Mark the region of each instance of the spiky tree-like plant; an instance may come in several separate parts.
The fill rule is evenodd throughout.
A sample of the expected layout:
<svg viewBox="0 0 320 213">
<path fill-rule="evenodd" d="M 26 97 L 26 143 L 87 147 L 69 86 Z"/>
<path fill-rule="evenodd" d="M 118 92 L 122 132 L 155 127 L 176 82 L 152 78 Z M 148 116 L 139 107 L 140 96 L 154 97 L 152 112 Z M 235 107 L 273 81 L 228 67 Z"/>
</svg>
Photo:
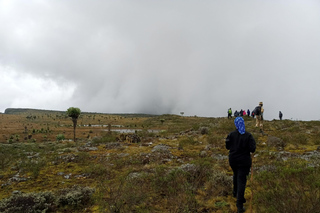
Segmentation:
<svg viewBox="0 0 320 213">
<path fill-rule="evenodd" d="M 70 118 L 71 117 L 73 123 L 74 131 L 74 140 L 76 143 L 76 131 L 77 121 L 81 113 L 81 110 L 79 108 L 71 107 L 67 109 L 67 114 Z"/>
</svg>

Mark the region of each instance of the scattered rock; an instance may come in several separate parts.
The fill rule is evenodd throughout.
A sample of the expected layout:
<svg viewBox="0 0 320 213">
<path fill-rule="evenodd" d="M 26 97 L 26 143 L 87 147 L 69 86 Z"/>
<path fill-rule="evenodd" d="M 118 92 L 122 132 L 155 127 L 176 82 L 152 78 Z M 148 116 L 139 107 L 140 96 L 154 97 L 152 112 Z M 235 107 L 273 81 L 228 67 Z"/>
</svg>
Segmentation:
<svg viewBox="0 0 320 213">
<path fill-rule="evenodd" d="M 286 145 L 286 143 L 281 139 L 277 137 L 273 136 L 268 136 L 267 142 L 268 146 L 269 146 L 277 147 L 279 150 L 279 147 L 282 151 Z"/>
<path fill-rule="evenodd" d="M 66 179 L 70 179 L 72 174 L 73 173 L 68 173 L 70 174 L 64 175 L 65 180 Z"/>
<path fill-rule="evenodd" d="M 76 155 L 72 154 L 68 154 L 66 155 L 62 155 L 57 157 L 58 160 L 61 161 L 66 162 L 64 163 L 72 162 L 76 159 Z"/>
<path fill-rule="evenodd" d="M 85 152 L 92 151 L 96 151 L 99 149 L 96 147 L 81 147 L 80 146 L 79 151 L 87 151 Z"/>
<path fill-rule="evenodd" d="M 207 156 L 207 152 L 205 151 L 201 151 L 199 155 L 201 157 L 206 157 Z"/>
<path fill-rule="evenodd" d="M 16 190 L 12 192 L 13 195 L 18 194 L 22 194 L 22 192 L 18 190 Z"/>
<path fill-rule="evenodd" d="M 134 173 L 130 173 L 127 177 L 127 179 L 133 179 L 138 178 L 142 176 L 142 173 L 136 172 L 132 172 Z"/>
<path fill-rule="evenodd" d="M 82 174 L 73 176 L 78 179 L 84 178 L 88 178 L 90 175 L 90 174 L 84 173 Z"/>
<path fill-rule="evenodd" d="M 1 188 L 3 188 L 7 186 L 11 185 L 11 182 L 6 182 L 8 183 L 1 184 Z"/>
<path fill-rule="evenodd" d="M 228 156 L 227 155 L 217 154 L 213 154 L 212 157 L 217 160 L 227 160 L 228 158 Z"/>
<path fill-rule="evenodd" d="M 197 168 L 195 164 L 191 164 L 187 163 L 188 164 L 184 164 L 179 167 L 181 169 L 184 171 L 189 172 L 194 172 L 198 169 Z"/>
<path fill-rule="evenodd" d="M 277 170 L 277 167 L 273 165 L 264 165 L 260 167 L 255 167 L 253 168 L 253 172 L 257 172 L 268 171 L 272 172 Z"/>
<path fill-rule="evenodd" d="M 123 157 L 121 158 L 129 156 L 129 153 L 120 153 L 119 152 L 118 157 Z"/>
<path fill-rule="evenodd" d="M 22 177 L 21 178 L 19 174 L 16 174 L 16 175 L 9 179 L 9 181 L 16 182 L 24 182 L 28 180 L 27 178 Z"/>
<path fill-rule="evenodd" d="M 153 148 L 151 151 L 152 152 L 165 152 L 169 151 L 169 150 L 171 147 L 167 145 L 163 144 L 159 144 L 161 145 L 157 145 L 154 147 Z"/>
<path fill-rule="evenodd" d="M 177 159 L 177 162 L 182 163 L 183 163 L 185 162 L 181 159 Z"/>
<path fill-rule="evenodd" d="M 150 142 L 144 142 L 146 143 L 141 143 L 141 146 L 150 146 L 154 143 Z"/>
<path fill-rule="evenodd" d="M 117 142 L 109 142 L 111 143 L 107 143 L 105 146 L 106 149 L 113 149 L 118 148 L 122 146 L 121 143 Z"/>
</svg>

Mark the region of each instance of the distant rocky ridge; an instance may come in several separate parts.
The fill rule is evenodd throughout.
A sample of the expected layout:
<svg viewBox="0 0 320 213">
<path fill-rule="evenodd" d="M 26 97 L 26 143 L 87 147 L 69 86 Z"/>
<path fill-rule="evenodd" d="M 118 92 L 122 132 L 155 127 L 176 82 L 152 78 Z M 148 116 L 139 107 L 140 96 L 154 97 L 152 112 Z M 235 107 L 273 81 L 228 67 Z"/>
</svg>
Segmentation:
<svg viewBox="0 0 320 213">
<path fill-rule="evenodd" d="M 8 108 L 3 112 L 6 114 L 17 114 L 34 113 L 53 113 L 51 112 L 60 113 L 65 113 L 65 111 L 49 110 L 38 109 L 24 108 Z"/>
<path fill-rule="evenodd" d="M 7 108 L 6 110 L 5 108 L 4 114 L 13 114 L 15 115 L 20 114 L 24 114 L 41 113 L 64 113 L 67 111 L 51 110 L 40 109 L 24 108 Z M 90 112 L 80 112 L 83 114 L 101 114 L 116 115 L 129 117 L 133 116 L 134 117 L 142 117 L 159 116 L 157 115 L 138 113 L 108 113 Z"/>
</svg>

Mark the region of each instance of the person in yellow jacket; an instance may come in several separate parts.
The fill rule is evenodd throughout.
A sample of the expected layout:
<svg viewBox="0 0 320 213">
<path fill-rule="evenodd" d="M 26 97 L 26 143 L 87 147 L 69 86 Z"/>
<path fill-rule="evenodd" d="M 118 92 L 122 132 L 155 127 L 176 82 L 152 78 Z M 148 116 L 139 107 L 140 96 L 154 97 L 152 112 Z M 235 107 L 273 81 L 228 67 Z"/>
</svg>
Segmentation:
<svg viewBox="0 0 320 213">
<path fill-rule="evenodd" d="M 262 132 L 263 130 L 263 112 L 264 114 L 263 102 L 259 102 L 259 106 L 256 107 L 254 111 L 254 113 L 256 117 L 256 127 L 259 127 Z"/>
</svg>

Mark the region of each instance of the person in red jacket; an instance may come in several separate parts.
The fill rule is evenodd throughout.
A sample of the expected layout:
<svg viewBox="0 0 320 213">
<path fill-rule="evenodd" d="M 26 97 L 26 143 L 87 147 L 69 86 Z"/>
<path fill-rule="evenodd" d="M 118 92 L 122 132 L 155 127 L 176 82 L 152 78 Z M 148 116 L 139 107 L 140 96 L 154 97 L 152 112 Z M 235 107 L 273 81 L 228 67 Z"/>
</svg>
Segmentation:
<svg viewBox="0 0 320 213">
<path fill-rule="evenodd" d="M 243 205 L 246 201 L 244 195 L 247 179 L 247 175 L 249 174 L 251 165 L 252 164 L 251 153 L 255 152 L 256 148 L 256 143 L 251 133 L 245 131 L 245 125 L 244 121 L 242 117 L 237 117 L 234 121 L 237 130 L 230 132 L 226 139 L 226 149 L 229 150 L 229 164 L 233 171 L 233 196 L 237 198 L 236 204 L 239 212 L 245 212 Z"/>
</svg>

